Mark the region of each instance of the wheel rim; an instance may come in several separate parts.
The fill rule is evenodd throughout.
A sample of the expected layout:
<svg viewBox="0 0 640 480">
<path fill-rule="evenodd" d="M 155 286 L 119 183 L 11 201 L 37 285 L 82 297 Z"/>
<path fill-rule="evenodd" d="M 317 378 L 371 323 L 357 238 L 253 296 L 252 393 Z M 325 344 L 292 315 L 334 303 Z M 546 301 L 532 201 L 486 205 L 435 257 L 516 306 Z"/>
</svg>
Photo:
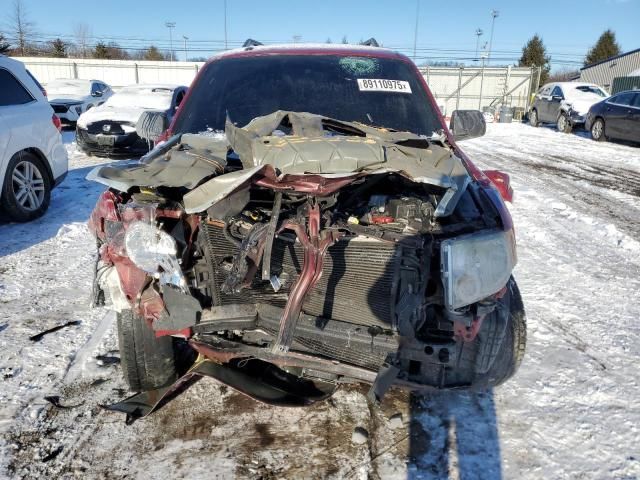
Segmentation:
<svg viewBox="0 0 640 480">
<path fill-rule="evenodd" d="M 12 173 L 12 184 L 14 196 L 18 204 L 26 210 L 31 211 L 37 210 L 43 203 L 45 195 L 45 187 L 43 177 L 37 166 L 29 161 L 22 161 L 17 164 Z"/>
<path fill-rule="evenodd" d="M 603 132 L 603 127 L 602 123 L 600 120 L 596 121 L 592 127 L 592 136 L 598 140 L 601 136 Z"/>
<path fill-rule="evenodd" d="M 566 126 L 566 118 L 563 116 L 565 115 L 561 115 L 558 120 L 558 128 L 560 131 L 564 131 Z"/>
</svg>

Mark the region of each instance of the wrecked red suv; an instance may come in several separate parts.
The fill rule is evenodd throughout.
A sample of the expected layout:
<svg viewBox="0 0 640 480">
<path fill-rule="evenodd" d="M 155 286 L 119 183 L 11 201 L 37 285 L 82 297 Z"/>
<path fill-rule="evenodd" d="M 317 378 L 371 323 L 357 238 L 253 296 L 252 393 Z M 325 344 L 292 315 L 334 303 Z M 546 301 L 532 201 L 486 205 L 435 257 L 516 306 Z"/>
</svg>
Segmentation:
<svg viewBox="0 0 640 480">
<path fill-rule="evenodd" d="M 455 111 L 448 129 L 421 74 L 407 57 L 385 49 L 366 47 L 250 47 L 213 57 L 200 72 L 172 123 L 151 152 L 134 165 L 97 167 L 88 177 L 108 186 L 91 216 L 90 227 L 98 239 L 95 300 L 117 310 L 123 376 L 134 391 L 149 391 L 171 385 L 189 366 L 182 365 L 189 352 L 212 365 L 208 374 L 256 398 L 271 403 L 302 404 L 329 396 L 339 383 L 362 382 L 370 385 L 370 399 L 379 400 L 390 386 L 424 389 L 488 388 L 500 384 L 515 373 L 524 353 L 526 330 L 523 303 L 511 274 L 517 260 L 513 224 L 502 199 L 510 195 L 507 176 L 498 172 L 483 173 L 477 169 L 454 142 L 484 134 L 485 124 L 479 111 Z M 162 115 L 147 111 L 138 124 L 139 134 L 154 141 L 164 129 Z"/>
</svg>

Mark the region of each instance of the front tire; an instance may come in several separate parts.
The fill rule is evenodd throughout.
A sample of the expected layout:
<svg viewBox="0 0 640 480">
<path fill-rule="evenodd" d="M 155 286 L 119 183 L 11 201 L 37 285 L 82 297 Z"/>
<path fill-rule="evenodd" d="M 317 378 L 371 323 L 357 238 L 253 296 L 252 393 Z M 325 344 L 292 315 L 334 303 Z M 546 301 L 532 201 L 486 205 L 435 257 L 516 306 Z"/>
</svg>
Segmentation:
<svg viewBox="0 0 640 480">
<path fill-rule="evenodd" d="M 597 118 L 592 125 L 590 130 L 592 139 L 599 142 L 606 141 L 604 120 L 601 118 Z"/>
<path fill-rule="evenodd" d="M 558 118 L 557 123 L 557 128 L 559 132 L 566 133 L 571 133 L 572 131 L 572 126 L 569 119 L 568 115 L 566 113 L 562 112 Z"/>
<path fill-rule="evenodd" d="M 149 327 L 144 318 L 134 314 L 130 309 L 117 313 L 118 335 L 121 363 L 124 378 L 132 391 L 145 391 L 154 390 L 172 384 L 176 377 L 175 355 L 172 336 L 156 337 L 153 329 Z"/>
<path fill-rule="evenodd" d="M 507 285 L 508 291 L 504 299 L 504 306 L 509 309 L 509 313 L 506 327 L 495 357 L 488 370 L 484 373 L 477 373 L 473 382 L 474 389 L 483 389 L 495 387 L 505 382 L 516 373 L 524 357 L 526 346 L 526 319 L 523 302 L 517 285 L 513 277 Z M 476 371 L 486 357 L 489 349 L 494 348 L 496 338 L 494 325 L 491 318 L 486 318 L 476 340 L 479 344 L 476 360 Z M 498 315 L 497 311 L 491 315 Z"/>
<path fill-rule="evenodd" d="M 20 222 L 27 222 L 40 217 L 46 212 L 50 203 L 51 187 L 51 180 L 43 161 L 30 152 L 19 152 L 9 161 L 1 191 L 1 202 L 7 214 L 14 220 Z"/>
</svg>

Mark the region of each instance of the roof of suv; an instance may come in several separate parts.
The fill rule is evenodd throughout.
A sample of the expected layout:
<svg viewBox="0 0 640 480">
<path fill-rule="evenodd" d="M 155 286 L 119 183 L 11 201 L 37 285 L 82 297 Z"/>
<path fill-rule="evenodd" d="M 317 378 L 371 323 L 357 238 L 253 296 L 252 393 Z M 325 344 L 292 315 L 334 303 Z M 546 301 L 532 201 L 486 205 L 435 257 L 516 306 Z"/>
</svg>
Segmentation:
<svg viewBox="0 0 640 480">
<path fill-rule="evenodd" d="M 35 78 L 30 73 L 22 62 L 6 56 L 4 55 L 0 55 L 0 66 L 10 71 L 14 77 L 15 77 L 21 82 L 23 86 L 27 88 L 33 97 L 39 101 L 45 101 L 47 100 L 41 86 Z"/>
<path fill-rule="evenodd" d="M 393 50 L 385 48 L 360 45 L 341 44 L 309 43 L 302 44 L 279 44 L 259 46 L 245 47 L 226 51 L 218 54 L 209 59 L 209 62 L 226 57 L 260 56 L 265 55 L 289 55 L 293 54 L 310 55 L 349 55 L 394 58 L 401 59 L 405 61 L 410 61 L 408 57 Z"/>
</svg>

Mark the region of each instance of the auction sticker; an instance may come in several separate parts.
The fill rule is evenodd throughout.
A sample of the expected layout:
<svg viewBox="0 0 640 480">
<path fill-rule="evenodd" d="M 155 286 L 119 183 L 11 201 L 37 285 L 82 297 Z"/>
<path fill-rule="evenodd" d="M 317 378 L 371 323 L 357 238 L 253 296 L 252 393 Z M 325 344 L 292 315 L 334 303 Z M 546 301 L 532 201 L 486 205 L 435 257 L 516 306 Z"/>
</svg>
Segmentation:
<svg viewBox="0 0 640 480">
<path fill-rule="evenodd" d="M 383 79 L 357 79 L 358 87 L 360 91 L 380 91 L 387 92 L 406 93 L 410 94 L 412 93 L 410 85 L 407 81 Z"/>
</svg>

